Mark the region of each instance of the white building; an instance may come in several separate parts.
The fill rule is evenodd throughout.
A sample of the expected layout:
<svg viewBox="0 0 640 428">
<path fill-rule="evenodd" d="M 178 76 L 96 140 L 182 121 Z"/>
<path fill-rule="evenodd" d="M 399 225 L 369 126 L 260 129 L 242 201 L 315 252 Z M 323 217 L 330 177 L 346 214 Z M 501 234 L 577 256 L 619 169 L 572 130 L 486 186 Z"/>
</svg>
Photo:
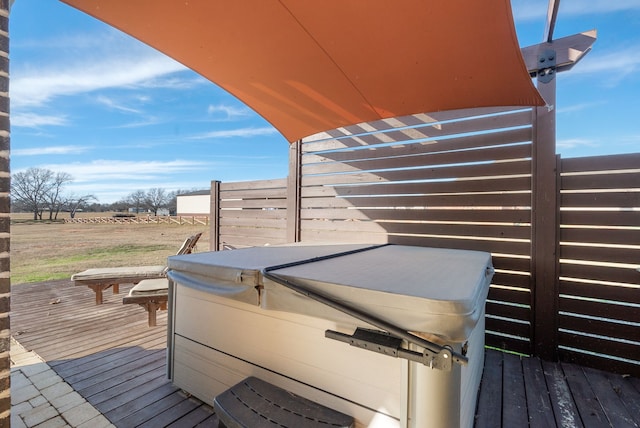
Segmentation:
<svg viewBox="0 0 640 428">
<path fill-rule="evenodd" d="M 204 190 L 200 191 L 196 191 L 182 194 L 177 196 L 176 206 L 176 213 L 178 216 L 199 215 L 210 215 L 210 190 Z"/>
</svg>

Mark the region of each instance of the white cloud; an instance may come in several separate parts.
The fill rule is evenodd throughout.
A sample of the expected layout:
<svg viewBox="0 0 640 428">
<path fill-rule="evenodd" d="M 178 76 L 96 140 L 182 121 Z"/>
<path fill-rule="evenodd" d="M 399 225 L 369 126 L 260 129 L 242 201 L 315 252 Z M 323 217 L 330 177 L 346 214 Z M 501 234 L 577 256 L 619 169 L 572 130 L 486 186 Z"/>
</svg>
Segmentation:
<svg viewBox="0 0 640 428">
<path fill-rule="evenodd" d="M 47 69 L 36 72 L 14 73 L 11 82 L 11 95 L 12 107 L 35 106 L 41 106 L 57 96 L 72 95 L 89 92 L 100 89 L 128 86 L 134 85 L 157 76 L 183 70 L 183 66 L 172 60 L 158 55 L 143 57 L 125 57 L 105 59 L 99 63 L 91 62 L 84 62 L 73 65 Z"/>
<path fill-rule="evenodd" d="M 152 79 L 139 82 L 136 86 L 137 87 L 148 89 L 175 89 L 180 90 L 191 89 L 200 85 L 207 84 L 211 84 L 211 82 L 199 76 L 185 78 L 172 76 L 163 75 Z M 187 69 L 183 67 L 183 71 Z"/>
<path fill-rule="evenodd" d="M 571 139 L 566 139 L 558 140 L 556 145 L 559 150 L 567 150 L 585 147 L 596 147 L 599 145 L 592 140 L 577 138 L 573 138 Z"/>
<path fill-rule="evenodd" d="M 98 103 L 108 107 L 108 108 L 118 110 L 123 112 L 132 113 L 141 113 L 141 111 L 137 109 L 130 107 L 118 102 L 111 98 L 101 95 L 96 98 L 96 100 Z"/>
<path fill-rule="evenodd" d="M 14 156 L 29 156 L 52 155 L 56 155 L 79 154 L 88 151 L 91 147 L 81 146 L 50 146 L 48 147 L 29 148 L 21 149 L 12 149 L 11 153 L 13 157 Z"/>
<path fill-rule="evenodd" d="M 574 112 L 588 110 L 605 104 L 605 102 L 584 102 L 586 103 L 575 104 L 562 107 L 557 109 L 557 113 L 560 114 L 572 113 Z"/>
<path fill-rule="evenodd" d="M 215 118 L 220 118 L 223 120 L 234 120 L 246 117 L 252 115 L 252 110 L 246 107 L 240 107 L 228 105 L 218 104 L 220 105 L 208 105 L 207 113 Z"/>
<path fill-rule="evenodd" d="M 156 125 L 162 122 L 159 118 L 153 116 L 149 116 L 145 118 L 145 119 L 124 124 L 112 127 L 117 129 L 138 128 Z"/>
<path fill-rule="evenodd" d="M 157 182 L 145 183 L 136 183 L 129 185 L 123 185 L 123 183 L 104 182 L 102 183 L 89 183 L 77 184 L 74 182 L 65 187 L 71 193 L 77 195 L 92 195 L 96 197 L 99 203 L 112 203 L 123 199 L 131 193 L 138 190 L 147 191 L 152 188 L 161 188 L 169 192 L 188 189 L 202 189 L 211 183 L 195 180 L 190 181 L 179 181 L 168 183 L 163 183 L 159 186 Z"/>
<path fill-rule="evenodd" d="M 84 163 L 52 164 L 38 166 L 55 171 L 66 171 L 73 177 L 73 181 L 65 188 L 69 192 L 81 195 L 93 194 L 102 203 L 110 203 L 123 198 L 130 193 L 137 190 L 147 190 L 151 188 L 162 188 L 168 191 L 189 188 L 201 187 L 208 185 L 209 181 L 197 181 L 195 172 L 211 170 L 213 165 L 203 162 L 182 160 L 160 161 L 97 160 Z M 182 173 L 194 178 L 193 182 L 187 182 L 178 178 L 175 174 Z"/>
<path fill-rule="evenodd" d="M 139 161 L 117 160 L 95 160 L 85 163 L 55 164 L 40 166 L 53 171 L 63 171 L 67 172 L 73 176 L 76 183 L 91 182 L 121 181 L 134 182 L 141 182 L 147 180 L 157 180 L 161 182 L 164 178 L 170 174 L 189 172 L 195 170 L 200 170 L 207 167 L 206 163 L 195 161 L 178 160 L 166 161 Z M 154 187 L 163 187 L 157 185 Z"/>
<path fill-rule="evenodd" d="M 35 113 L 27 113 L 29 112 L 22 113 L 18 112 L 11 114 L 11 125 L 14 127 L 19 127 L 36 128 L 42 126 L 63 126 L 69 124 L 66 116 L 43 115 Z"/>
<path fill-rule="evenodd" d="M 593 52 L 590 53 L 566 75 L 569 78 L 574 78 L 583 75 L 591 75 L 596 74 L 600 76 L 599 81 L 608 86 L 616 86 L 624 79 L 629 76 L 634 76 L 640 69 L 640 46 L 636 45 L 613 51 L 608 49 L 607 53 Z"/>
<path fill-rule="evenodd" d="M 261 127 L 257 128 L 241 128 L 237 129 L 213 131 L 193 136 L 188 139 L 219 139 L 239 137 L 243 137 L 248 138 L 248 137 L 272 135 L 278 132 L 275 128 L 269 127 Z"/>
</svg>

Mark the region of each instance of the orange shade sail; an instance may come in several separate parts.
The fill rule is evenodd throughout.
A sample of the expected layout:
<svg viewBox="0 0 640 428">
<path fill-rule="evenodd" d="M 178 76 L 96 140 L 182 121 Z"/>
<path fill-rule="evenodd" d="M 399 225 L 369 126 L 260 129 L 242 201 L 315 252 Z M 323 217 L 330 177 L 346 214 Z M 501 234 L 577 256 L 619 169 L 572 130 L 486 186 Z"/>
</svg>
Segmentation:
<svg viewBox="0 0 640 428">
<path fill-rule="evenodd" d="M 544 105 L 543 100 L 532 83 L 523 61 L 515 32 L 509 0 L 317 0 L 62 0 L 70 5 L 113 26 L 166 54 L 230 92 L 261 115 L 291 141 L 322 131 L 357 123 L 411 114 L 474 107 Z"/>
</svg>

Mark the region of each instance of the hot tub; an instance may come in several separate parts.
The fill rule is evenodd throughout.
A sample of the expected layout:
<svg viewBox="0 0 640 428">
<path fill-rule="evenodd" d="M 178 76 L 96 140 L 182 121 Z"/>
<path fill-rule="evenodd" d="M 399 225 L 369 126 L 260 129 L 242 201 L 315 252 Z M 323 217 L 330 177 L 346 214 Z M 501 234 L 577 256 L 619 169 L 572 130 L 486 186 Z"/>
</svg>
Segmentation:
<svg viewBox="0 0 640 428">
<path fill-rule="evenodd" d="M 484 306 L 493 272 L 490 253 L 396 245 L 374 246 L 354 243 L 350 245 L 298 245 L 261 247 L 169 257 L 170 298 L 168 372 L 174 384 L 209 403 L 219 394 L 248 376 L 256 376 L 290 391 L 354 417 L 360 427 L 415 427 L 472 426 L 476 400 L 484 359 Z"/>
</svg>

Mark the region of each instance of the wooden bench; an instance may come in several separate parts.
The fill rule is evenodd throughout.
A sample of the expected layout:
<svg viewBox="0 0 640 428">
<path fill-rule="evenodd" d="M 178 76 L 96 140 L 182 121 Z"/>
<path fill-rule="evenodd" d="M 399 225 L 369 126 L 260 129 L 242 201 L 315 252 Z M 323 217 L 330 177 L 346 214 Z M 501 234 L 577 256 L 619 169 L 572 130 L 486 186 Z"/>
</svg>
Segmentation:
<svg viewBox="0 0 640 428">
<path fill-rule="evenodd" d="M 165 276 L 164 278 L 150 279 L 141 281 L 132 288 L 127 296 L 123 298 L 123 304 L 137 304 L 144 308 L 148 314 L 148 327 L 156 327 L 156 314 L 158 310 L 166 310 L 168 299 L 168 280 Z"/>
<path fill-rule="evenodd" d="M 285 390 L 255 377 L 249 377 L 214 398 L 214 410 L 219 419 L 219 428 L 275 428 L 349 428 L 354 427 L 355 422 L 353 417 L 336 411 Z"/>
<path fill-rule="evenodd" d="M 127 296 L 123 298 L 123 304 L 137 304 L 144 308 L 148 314 L 148 326 L 152 327 L 156 326 L 156 314 L 158 310 L 166 310 L 168 299 L 168 280 L 166 277 L 166 268 L 161 278 L 153 278 L 141 280 L 134 285 Z M 187 238 L 178 252 L 177 255 L 191 254 L 202 233 L 198 233 L 188 238 Z"/>
<path fill-rule="evenodd" d="M 119 284 L 137 284 L 144 280 L 151 279 L 166 278 L 166 266 L 162 265 L 157 265 L 153 266 L 114 267 L 108 268 L 97 268 L 89 269 L 72 275 L 71 279 L 75 285 L 87 286 L 94 291 L 97 305 L 103 304 L 103 293 L 107 288 L 112 288 L 114 294 L 119 294 Z M 189 237 L 185 240 L 176 255 L 187 254 L 192 252 L 202 233 L 198 233 Z"/>
</svg>

